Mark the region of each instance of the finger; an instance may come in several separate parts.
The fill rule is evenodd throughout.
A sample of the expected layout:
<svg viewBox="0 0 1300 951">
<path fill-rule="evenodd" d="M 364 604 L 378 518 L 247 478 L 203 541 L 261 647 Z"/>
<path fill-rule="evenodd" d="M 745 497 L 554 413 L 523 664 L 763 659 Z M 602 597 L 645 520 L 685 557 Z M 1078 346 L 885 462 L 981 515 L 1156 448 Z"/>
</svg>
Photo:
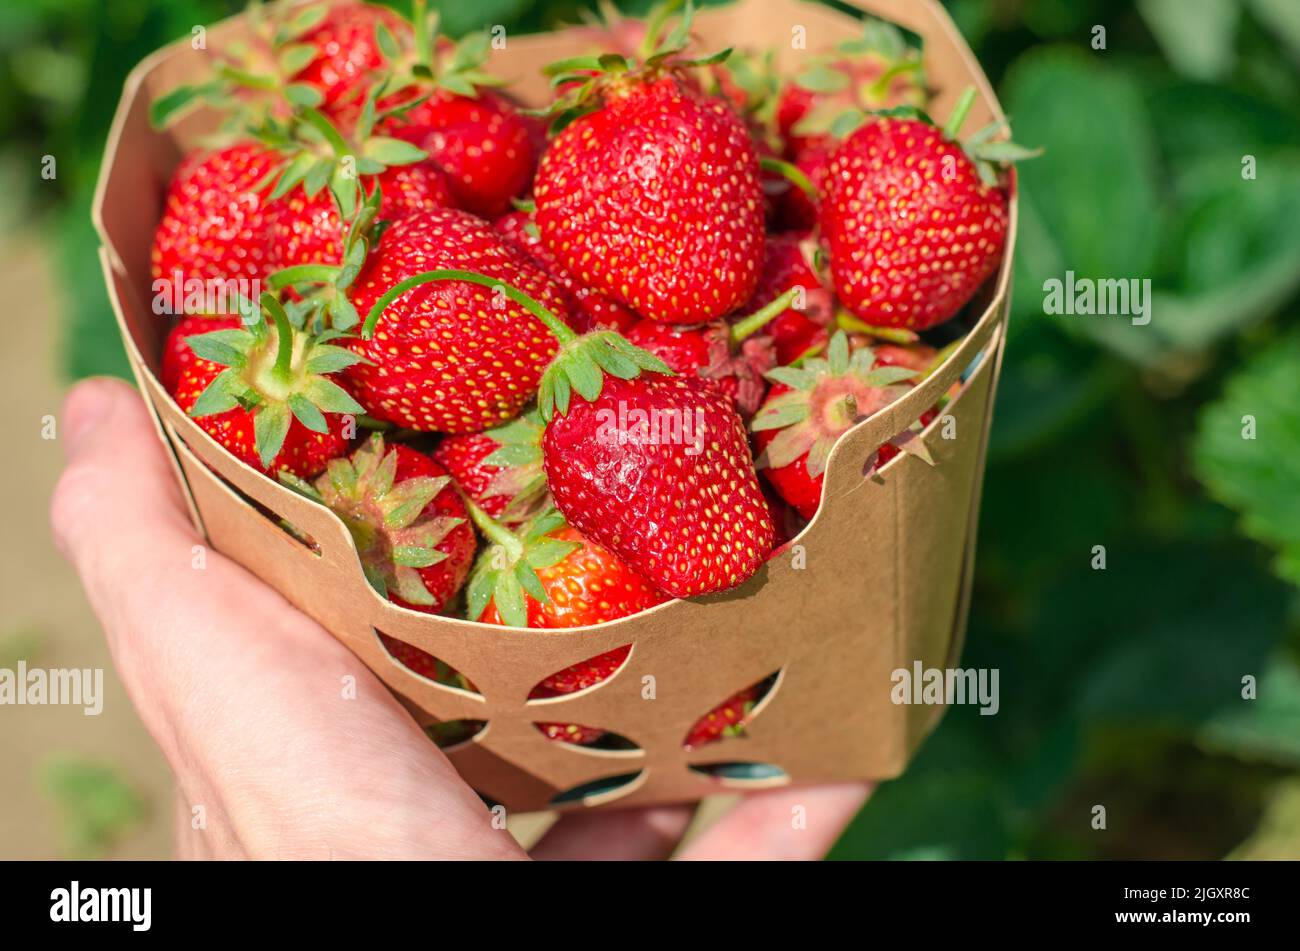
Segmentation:
<svg viewBox="0 0 1300 951">
<path fill-rule="evenodd" d="M 872 788 L 871 784 L 846 784 L 786 788 L 750 794 L 685 847 L 679 857 L 685 860 L 810 860 L 824 857 L 848 823 L 862 806 Z"/>
<path fill-rule="evenodd" d="M 587 859 L 610 860 L 655 860 L 667 858 L 673 851 L 687 827 L 694 812 L 693 806 L 665 806 L 630 810 L 582 813 L 565 816 L 549 830 L 531 852 L 532 858 L 542 860 L 566 860 Z"/>
<path fill-rule="evenodd" d="M 69 464 L 51 501 L 55 537 L 81 575 L 129 694 L 187 792 L 208 815 L 207 842 L 214 853 L 293 857 L 367 856 L 521 857 L 509 833 L 493 833 L 487 809 L 384 686 L 343 645 L 245 570 L 211 551 L 199 569 L 192 548 L 202 542 L 185 516 L 178 490 L 146 411 L 135 391 L 115 381 L 92 381 L 73 389 L 64 408 L 64 432 Z M 358 830 L 357 815 L 369 817 L 369 824 Z"/>
</svg>

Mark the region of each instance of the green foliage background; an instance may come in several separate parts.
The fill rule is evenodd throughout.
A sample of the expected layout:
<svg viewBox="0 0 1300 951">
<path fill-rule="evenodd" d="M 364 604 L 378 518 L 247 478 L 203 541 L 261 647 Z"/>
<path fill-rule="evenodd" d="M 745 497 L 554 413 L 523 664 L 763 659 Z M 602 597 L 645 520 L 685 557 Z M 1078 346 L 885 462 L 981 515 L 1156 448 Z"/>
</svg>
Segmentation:
<svg viewBox="0 0 1300 951">
<path fill-rule="evenodd" d="M 1001 669 L 1001 712 L 986 718 L 970 707 L 953 709 L 906 776 L 881 788 L 833 852 L 832 858 L 931 858 L 1300 857 L 1300 319 L 1300 4 L 1286 0 L 948 0 L 948 7 L 998 89 L 1021 143 L 1045 146 L 1046 156 L 1022 166 L 1021 228 L 1013 314 L 985 490 L 977 584 L 965 664 Z M 66 361 L 70 377 L 126 369 L 100 283 L 87 209 L 103 141 L 126 71 L 151 49 L 241 5 L 213 0 L 28 0 L 0 7 L 0 227 L 36 218 L 57 236 L 70 341 Z M 1151 278 L 1156 294 L 1152 324 L 1139 328 L 1122 319 L 1050 317 L 1042 314 L 1043 281 L 1069 270 L 1084 278 Z M 533 30 L 578 19 L 579 0 L 446 2 L 445 23 L 459 31 L 490 23 Z M 31 172 L 48 153 L 60 162 L 56 182 L 39 182 Z M 1093 545 L 1107 546 L 1107 570 L 1090 569 Z M 1244 675 L 1258 678 L 1258 700 L 1240 698 Z M 1107 830 L 1091 828 L 1094 805 L 1106 806 Z M 1243 439 L 1243 417 L 1253 417 L 1256 439 Z M 1244 157 L 1254 157 L 1256 178 L 1242 178 Z M 1093 48 L 1096 26 L 1105 27 L 1105 49 Z"/>
</svg>

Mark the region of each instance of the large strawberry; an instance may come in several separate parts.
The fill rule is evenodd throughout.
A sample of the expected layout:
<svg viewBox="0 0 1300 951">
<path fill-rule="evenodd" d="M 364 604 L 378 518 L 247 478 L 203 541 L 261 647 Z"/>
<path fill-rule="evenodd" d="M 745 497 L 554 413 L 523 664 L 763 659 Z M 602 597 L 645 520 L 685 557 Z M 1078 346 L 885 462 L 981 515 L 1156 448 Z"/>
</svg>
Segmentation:
<svg viewBox="0 0 1300 951">
<path fill-rule="evenodd" d="M 283 473 L 281 479 L 301 493 L 325 505 L 338 514 L 353 536 L 365 576 L 377 591 L 399 605 L 428 613 L 440 612 L 464 584 L 477 547 L 464 505 L 445 470 L 425 454 L 400 444 L 387 446 L 378 432 L 349 458 L 332 459 L 325 473 L 312 484 Z"/>
<path fill-rule="evenodd" d="M 764 205 L 757 152 L 745 126 L 725 102 L 702 94 L 678 77 L 672 58 L 685 42 L 678 30 L 667 45 L 639 66 L 615 54 L 586 62 L 560 64 L 584 81 L 555 107 L 564 110 L 556 124 L 564 126 L 543 156 L 533 185 L 542 240 L 564 268 L 584 285 L 610 294 L 644 316 L 673 323 L 697 323 L 723 316 L 747 302 L 757 282 L 763 247 Z"/>
<path fill-rule="evenodd" d="M 594 289 L 583 286 L 564 269 L 542 242 L 531 209 L 519 209 L 502 216 L 493 223 L 494 228 L 535 260 L 570 293 L 575 328 L 583 332 L 593 329 L 609 329 L 625 332 L 641 318 L 613 297 Z"/>
<path fill-rule="evenodd" d="M 768 387 L 762 374 L 777 364 L 771 337 L 759 333 L 791 307 L 798 292 L 791 289 L 756 312 L 733 323 L 717 321 L 695 327 L 672 325 L 650 320 L 643 320 L 628 330 L 626 336 L 630 342 L 660 358 L 673 372 L 702 377 L 733 401 L 742 416 L 748 417 L 756 411 Z"/>
<path fill-rule="evenodd" d="M 986 141 L 996 125 L 977 135 L 968 152 L 954 139 L 975 95 L 970 89 L 943 130 L 920 118 L 884 117 L 865 123 L 835 150 L 828 165 L 820 214 L 821 235 L 830 257 L 832 279 L 837 296 L 846 307 L 869 325 L 923 330 L 952 318 L 999 267 L 1007 229 L 1007 197 L 991 163 L 1035 155 L 1010 143 Z"/>
<path fill-rule="evenodd" d="M 464 212 L 441 208 L 409 216 L 387 230 L 352 287 L 352 302 L 368 318 L 365 338 L 349 344 L 368 361 L 349 368 L 346 376 L 354 394 L 373 416 L 416 430 L 458 433 L 481 431 L 514 417 L 534 395 L 543 370 L 556 351 L 556 340 L 528 310 L 497 289 L 497 284 L 519 287 L 567 319 L 561 288 L 530 260 L 509 245 L 484 222 Z M 486 282 L 424 281 L 421 274 L 431 268 L 470 269 L 487 278 Z"/>
<path fill-rule="evenodd" d="M 410 277 L 389 298 L 426 284 L 467 282 L 494 289 L 538 318 L 559 342 L 559 351 L 546 370 L 538 391 L 538 407 L 547 426 L 543 444 L 544 467 L 552 496 L 569 523 L 586 537 L 608 548 L 669 596 L 684 597 L 728 589 L 741 584 L 759 568 L 772 546 L 774 531 L 770 513 L 757 482 L 742 420 L 728 399 L 700 378 L 673 375 L 664 363 L 612 331 L 593 331 L 579 337 L 555 314 L 517 288 L 482 274 L 457 270 L 434 270 Z M 382 307 L 377 305 L 367 318 L 362 337 L 372 334 Z"/>
<path fill-rule="evenodd" d="M 503 426 L 481 433 L 451 435 L 442 440 L 433 454 L 433 459 L 446 468 L 463 492 L 492 516 L 510 524 L 527 520 L 539 513 L 539 507 L 550 505 L 542 465 L 541 439 L 544 430 L 538 413 L 534 409 Z"/>
<path fill-rule="evenodd" d="M 859 119 L 868 112 L 904 106 L 925 108 L 928 96 L 920 51 L 909 46 L 899 28 L 879 19 L 868 18 L 861 36 L 838 44 L 831 52 L 814 57 L 782 90 L 776 110 L 777 125 L 786 143 L 788 157 L 797 158 L 809 150 L 828 145 L 837 129 L 853 118 Z"/>
<path fill-rule="evenodd" d="M 562 516 L 553 509 L 534 520 L 522 534 L 511 533 L 471 502 L 471 515 L 492 545 L 481 555 L 467 590 L 467 617 L 486 623 L 535 628 L 566 628 L 598 624 L 634 614 L 665 601 L 664 596 L 610 552 L 566 525 Z M 612 675 L 626 659 L 628 647 L 622 647 L 574 665 L 544 679 L 530 692 L 529 699 L 562 696 L 590 687 Z M 550 722 L 538 724 L 538 728 L 551 739 L 583 745 L 597 742 L 606 732 L 596 727 Z"/>
<path fill-rule="evenodd" d="M 329 461 L 347 451 L 346 416 L 362 413 L 362 407 L 331 379 L 335 373 L 357 361 L 356 355 L 334 344 L 337 332 L 310 335 L 293 327 L 282 305 L 270 294 L 261 295 L 262 310 L 271 317 L 250 326 L 216 330 L 187 338 L 198 358 L 180 371 L 173 394 L 179 407 L 195 419 L 199 426 L 240 460 L 261 471 L 273 473 L 285 470 L 300 477 L 309 478 L 324 470 Z"/>
<path fill-rule="evenodd" d="M 274 208 L 265 189 L 258 188 L 283 160 L 281 154 L 256 143 L 241 143 L 212 152 L 193 152 L 179 165 L 170 182 L 151 251 L 151 268 L 155 291 L 170 289 L 170 299 L 183 299 L 191 289 L 212 281 L 259 281 L 276 267 L 268 240 L 269 214 Z"/>
<path fill-rule="evenodd" d="M 905 393 L 907 387 L 900 384 L 917 376 L 915 371 L 901 367 L 877 367 L 871 349 L 863 348 L 850 354 L 847 334 L 838 331 L 829 343 L 826 358 L 806 359 L 800 368 L 780 367 L 767 373 L 775 384 L 751 425 L 759 452 L 758 467 L 780 496 L 806 519 L 811 519 L 819 506 L 826 462 L 837 440 L 857 424 Z"/>
</svg>

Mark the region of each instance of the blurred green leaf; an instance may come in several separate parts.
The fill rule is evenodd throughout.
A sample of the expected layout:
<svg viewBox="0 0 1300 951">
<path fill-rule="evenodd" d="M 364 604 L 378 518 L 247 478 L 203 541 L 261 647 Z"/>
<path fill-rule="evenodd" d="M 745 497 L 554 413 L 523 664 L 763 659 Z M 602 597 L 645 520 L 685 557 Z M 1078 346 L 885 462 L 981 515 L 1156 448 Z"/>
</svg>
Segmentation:
<svg viewBox="0 0 1300 951">
<path fill-rule="evenodd" d="M 110 766 L 73 756 L 64 755 L 47 762 L 42 769 L 41 786 L 46 795 L 54 801 L 63 818 L 65 844 L 73 855 L 93 858 L 106 852 L 143 819 L 146 812 L 144 802 L 126 781 Z"/>
<path fill-rule="evenodd" d="M 1065 46 L 1030 50 L 1011 67 L 1002 92 L 1007 111 L 1012 116 L 1017 142 L 1045 149 L 1045 155 L 1020 165 L 1021 206 L 1026 232 L 1016 276 L 1015 311 L 1026 319 L 1054 321 L 1066 331 L 1095 340 L 1134 360 L 1152 359 L 1161 343 L 1149 326 L 1134 326 L 1128 317 L 1047 317 L 1043 311 L 1045 280 L 1064 279 L 1066 270 L 1089 279 L 1150 278 L 1153 269 L 1161 211 L 1157 191 L 1156 157 L 1150 122 L 1137 80 L 1126 70 Z"/>
<path fill-rule="evenodd" d="M 1234 63 L 1240 7 L 1239 0 L 1138 0 L 1138 8 L 1171 64 L 1177 71 L 1190 78 L 1207 80 L 1220 79 L 1230 71 Z"/>
<path fill-rule="evenodd" d="M 1247 671 L 1257 677 L 1257 694 L 1255 699 L 1240 699 L 1234 708 L 1227 709 L 1206 723 L 1197 736 L 1201 745 L 1210 751 L 1228 753 L 1246 761 L 1265 761 L 1291 768 L 1300 768 L 1300 670 L 1290 657 L 1276 656 L 1262 673 Z"/>
<path fill-rule="evenodd" d="M 1222 397 L 1202 412 L 1194 453 L 1195 469 L 1214 496 L 1240 513 L 1243 532 L 1279 550 L 1275 565 L 1280 575 L 1300 585 L 1300 374 L 1300 330 L 1293 330 L 1287 336 L 1269 342 L 1228 380 Z"/>
<path fill-rule="evenodd" d="M 528 9 L 531 4 L 530 0 L 476 0 L 472 4 L 461 0 L 434 0 L 431 6 L 438 11 L 440 28 L 450 36 L 459 37 L 478 29 L 489 29 L 495 25 L 507 25 Z"/>
</svg>

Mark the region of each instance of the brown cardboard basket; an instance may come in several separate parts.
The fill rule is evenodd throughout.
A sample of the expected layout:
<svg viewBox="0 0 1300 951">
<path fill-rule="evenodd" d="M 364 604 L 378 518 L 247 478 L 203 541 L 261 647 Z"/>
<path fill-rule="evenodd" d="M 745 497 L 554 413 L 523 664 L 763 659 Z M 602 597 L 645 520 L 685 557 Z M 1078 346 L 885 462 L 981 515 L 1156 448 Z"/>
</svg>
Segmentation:
<svg viewBox="0 0 1300 951">
<path fill-rule="evenodd" d="M 740 588 L 719 595 L 668 602 L 639 615 L 596 627 L 549 631 L 508 629 L 418 613 L 389 604 L 366 583 L 348 529 L 332 514 L 230 457 L 180 410 L 156 380 L 166 321 L 152 314 L 149 248 L 166 184 L 184 149 L 214 124 L 201 110 L 165 134 L 151 129 L 146 110 L 157 94 L 206 72 L 208 54 L 185 39 L 148 57 L 129 75 L 109 139 L 93 210 L 106 282 L 137 382 L 172 457 L 195 524 L 216 550 L 247 568 L 343 641 L 401 698 L 421 724 L 453 720 L 483 721 L 477 735 L 445 751 L 467 781 L 485 797 L 518 811 L 691 801 L 713 793 L 771 785 L 894 777 L 941 716 L 944 708 L 891 703 L 893 670 L 954 666 L 960 653 L 970 593 L 978 504 L 992 404 L 1003 346 L 1015 221 L 1014 197 L 1005 261 L 978 299 L 984 312 L 937 373 L 841 438 L 829 460 L 821 509 L 797 539 Z M 696 29 L 706 48 L 771 44 L 785 70 L 798 65 L 800 37 L 813 52 L 859 32 L 858 21 L 827 6 L 793 0 L 747 0 L 699 13 Z M 946 115 L 965 86 L 978 88 L 971 128 L 1002 116 L 987 80 L 937 0 L 863 0 L 858 6 L 922 35 L 937 115 Z M 490 65 L 525 103 L 546 96 L 542 64 L 587 51 L 573 32 L 509 37 Z M 777 674 L 741 735 L 686 751 L 682 743 L 693 722 L 737 691 Z M 618 672 L 593 688 L 561 698 L 527 701 L 531 687 L 555 671 L 626 644 L 632 651 Z M 934 463 L 902 453 L 871 479 L 863 467 L 877 447 L 915 421 L 977 361 L 954 401 L 922 434 Z M 414 644 L 465 674 L 477 692 L 436 684 L 398 664 L 382 646 L 378 632 Z M 636 750 L 592 749 L 546 739 L 535 723 L 578 723 L 615 732 L 635 743 Z M 217 49 L 244 30 L 238 16 L 209 29 L 206 49 Z M 315 540 L 314 550 L 280 529 L 281 518 Z"/>
</svg>

